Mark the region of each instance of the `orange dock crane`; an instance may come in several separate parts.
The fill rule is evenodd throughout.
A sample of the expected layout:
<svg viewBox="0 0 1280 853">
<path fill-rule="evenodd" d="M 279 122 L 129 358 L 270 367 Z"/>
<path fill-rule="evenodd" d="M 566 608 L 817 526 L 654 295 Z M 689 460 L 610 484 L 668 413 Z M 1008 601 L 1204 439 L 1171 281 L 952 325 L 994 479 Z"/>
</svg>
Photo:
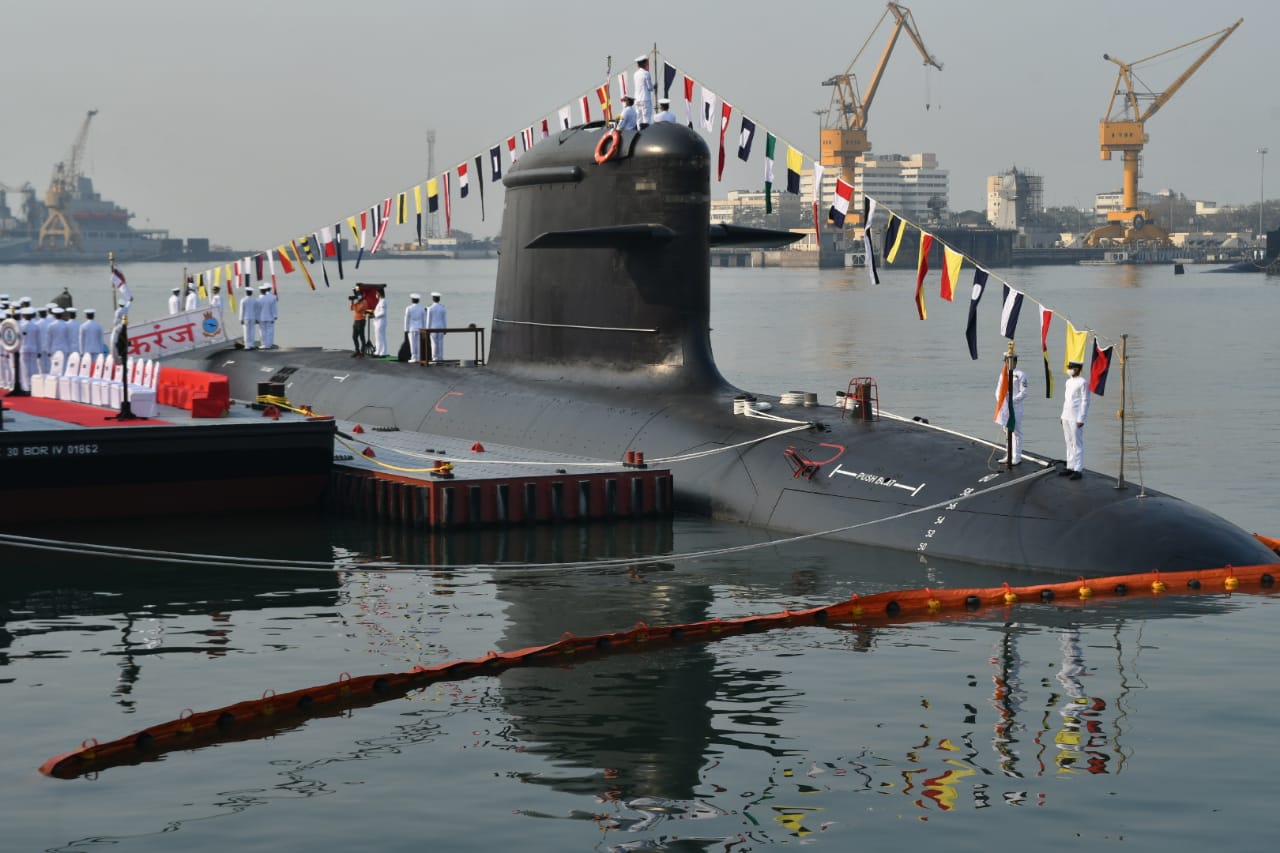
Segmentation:
<svg viewBox="0 0 1280 853">
<path fill-rule="evenodd" d="M 830 104 L 820 129 L 820 161 L 823 166 L 837 169 L 846 182 L 853 183 L 857 160 L 871 150 L 867 132 L 868 115 L 890 57 L 901 34 L 905 31 L 922 57 L 925 66 L 942 70 L 942 65 L 927 50 L 919 33 L 910 9 L 890 1 L 881 17 L 845 71 L 824 81 L 821 85 L 833 87 Z M 860 94 L 852 70 L 878 30 L 892 16 L 893 23 L 887 43 L 864 91 Z M 852 225 L 859 223 L 861 215 L 852 211 L 845 224 Z"/>
<path fill-rule="evenodd" d="M 81 173 L 81 163 L 91 120 L 97 113 L 97 109 L 91 109 L 87 113 L 67 159 L 56 164 L 50 184 L 45 196 L 46 218 L 40 227 L 37 248 L 57 251 L 78 248 L 80 240 L 79 228 L 73 217 L 67 216 L 66 205 L 78 191 L 78 184 Z"/>
<path fill-rule="evenodd" d="M 1145 131 L 1145 122 L 1160 109 L 1243 22 L 1242 17 L 1229 27 L 1129 64 L 1105 53 L 1103 58 L 1116 64 L 1119 68 L 1105 117 L 1100 124 L 1101 160 L 1111 160 L 1113 152 L 1120 152 L 1123 160 L 1123 209 L 1107 213 L 1107 224 L 1092 231 L 1086 238 L 1086 245 L 1150 243 L 1156 245 L 1169 245 L 1168 232 L 1152 222 L 1148 211 L 1138 208 L 1137 201 L 1141 151 L 1150 138 Z M 1213 43 L 1162 93 L 1135 90 L 1135 68 L 1139 65 L 1211 39 Z"/>
</svg>

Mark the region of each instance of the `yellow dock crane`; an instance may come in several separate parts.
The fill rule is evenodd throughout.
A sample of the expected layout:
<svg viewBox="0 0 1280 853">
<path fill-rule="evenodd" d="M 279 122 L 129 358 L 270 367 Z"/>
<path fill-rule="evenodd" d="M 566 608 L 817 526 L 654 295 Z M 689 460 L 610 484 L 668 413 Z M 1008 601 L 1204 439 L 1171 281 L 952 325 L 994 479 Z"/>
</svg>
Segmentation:
<svg viewBox="0 0 1280 853">
<path fill-rule="evenodd" d="M 37 244 L 38 248 L 56 251 L 79 248 L 80 238 L 79 228 L 74 219 L 67 214 L 67 204 L 78 190 L 78 182 L 81 175 L 81 162 L 91 120 L 97 113 L 97 109 L 91 109 L 87 113 L 67 159 L 56 164 L 50 184 L 45 196 L 46 218 L 40 227 Z"/>
<path fill-rule="evenodd" d="M 820 161 L 824 167 L 835 168 L 848 183 L 853 183 L 857 160 L 871 150 L 867 132 L 868 115 L 890 57 L 901 34 L 905 31 L 922 57 L 925 66 L 942 70 L 942 65 L 926 49 L 909 9 L 895 2 L 888 2 L 887 7 L 844 73 L 827 78 L 821 85 L 833 87 L 830 103 L 820 130 Z M 878 30 L 891 16 L 894 20 L 888 40 L 864 91 L 860 94 L 852 70 Z M 860 223 L 860 215 L 852 211 L 845 224 L 854 225 Z"/>
<path fill-rule="evenodd" d="M 1121 152 L 1123 164 L 1123 209 L 1107 213 L 1107 224 L 1092 231 L 1086 238 L 1086 245 L 1115 244 L 1131 245 L 1146 242 L 1156 245 L 1169 245 L 1168 233 L 1151 221 L 1150 212 L 1137 207 L 1138 183 L 1141 151 L 1150 138 L 1145 131 L 1145 122 L 1160 109 L 1243 22 L 1243 17 L 1229 27 L 1129 64 L 1105 53 L 1102 57 L 1120 67 L 1105 117 L 1100 124 L 1101 160 L 1111 160 L 1113 152 Z M 1213 43 L 1162 93 L 1135 90 L 1135 68 L 1139 65 L 1211 39 Z"/>
</svg>

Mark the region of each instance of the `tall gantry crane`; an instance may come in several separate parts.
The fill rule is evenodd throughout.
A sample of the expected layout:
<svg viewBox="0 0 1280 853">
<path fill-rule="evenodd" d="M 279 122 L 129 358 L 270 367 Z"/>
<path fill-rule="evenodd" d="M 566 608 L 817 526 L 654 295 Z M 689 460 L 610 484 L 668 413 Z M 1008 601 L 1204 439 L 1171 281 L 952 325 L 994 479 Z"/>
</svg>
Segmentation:
<svg viewBox="0 0 1280 853">
<path fill-rule="evenodd" d="M 826 117 L 820 129 L 821 162 L 824 167 L 838 168 L 843 179 L 853 184 L 857 159 L 871 150 L 867 132 L 868 115 L 890 57 L 900 36 L 905 30 L 923 59 L 924 65 L 941 70 L 943 66 L 926 50 L 910 10 L 895 2 L 889 2 L 886 9 L 844 73 L 827 78 L 822 85 L 834 87 Z M 891 15 L 894 21 L 887 43 L 864 91 L 860 94 L 852 70 L 880 27 Z M 850 217 L 856 222 L 859 217 Z"/>
<path fill-rule="evenodd" d="M 67 206 L 78 190 L 78 183 L 81 176 L 81 163 L 91 121 L 97 113 L 97 109 L 90 109 L 87 113 L 67 159 L 56 164 L 50 184 L 45 196 L 47 215 L 39 230 L 38 245 L 40 249 L 67 250 L 79 247 L 80 235 L 79 228 L 74 219 L 67 214 Z"/>
<path fill-rule="evenodd" d="M 1123 209 L 1107 213 L 1107 224 L 1092 231 L 1086 239 L 1086 245 L 1095 246 L 1103 243 L 1134 244 L 1141 242 L 1169 245 L 1168 233 L 1152 222 L 1150 212 L 1137 206 L 1141 151 L 1150 138 L 1145 131 L 1145 122 L 1160 109 L 1243 22 L 1243 17 L 1228 27 L 1129 64 L 1105 53 L 1103 58 L 1116 64 L 1119 68 L 1105 117 L 1100 124 L 1101 159 L 1110 160 L 1114 152 L 1121 152 L 1123 165 Z M 1138 80 L 1144 91 L 1135 89 L 1135 68 L 1139 65 L 1211 39 L 1212 43 L 1163 93 L 1154 93 Z"/>
</svg>

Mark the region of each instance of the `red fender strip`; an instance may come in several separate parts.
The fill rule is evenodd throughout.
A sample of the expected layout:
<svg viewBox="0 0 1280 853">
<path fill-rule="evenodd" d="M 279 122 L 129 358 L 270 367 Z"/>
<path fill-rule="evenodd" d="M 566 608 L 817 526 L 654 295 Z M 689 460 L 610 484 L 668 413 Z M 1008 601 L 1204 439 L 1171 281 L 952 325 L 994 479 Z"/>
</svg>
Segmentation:
<svg viewBox="0 0 1280 853">
<path fill-rule="evenodd" d="M 79 749 L 49 759 L 39 769 L 46 776 L 68 779 L 116 766 L 134 765 L 155 760 L 169 751 L 197 749 L 216 743 L 258 739 L 297 728 L 310 718 L 333 716 L 402 696 L 433 683 L 494 674 L 514 667 L 565 664 L 583 658 L 623 652 L 641 652 L 692 641 L 712 641 L 737 634 L 795 626 L 840 623 L 895 623 L 962 618 L 981 608 L 1013 606 L 1021 601 L 1070 606 L 1101 597 L 1151 597 L 1168 594 L 1259 592 L 1273 588 L 1280 563 L 1167 573 L 1154 572 L 1022 587 L 890 591 L 802 610 L 657 627 L 639 623 L 631 630 L 586 637 L 564 634 L 559 642 L 425 667 L 417 666 L 404 672 L 352 677 L 345 673 L 334 683 L 278 694 L 269 690 L 260 698 L 197 714 L 186 710 L 178 718 L 106 743 L 87 738 Z"/>
</svg>

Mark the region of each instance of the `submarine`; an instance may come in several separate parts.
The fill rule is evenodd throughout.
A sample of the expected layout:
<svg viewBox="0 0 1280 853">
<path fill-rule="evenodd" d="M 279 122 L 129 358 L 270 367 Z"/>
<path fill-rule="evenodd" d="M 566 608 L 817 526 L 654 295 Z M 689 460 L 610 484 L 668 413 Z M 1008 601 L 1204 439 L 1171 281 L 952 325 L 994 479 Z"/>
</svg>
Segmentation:
<svg viewBox="0 0 1280 853">
<path fill-rule="evenodd" d="M 1078 480 L 1058 476 L 1055 461 L 1026 456 L 1021 466 L 991 471 L 991 443 L 925 422 L 881 412 L 872 386 L 853 387 L 837 404 L 748 393 L 722 376 L 713 357 L 710 336 L 710 248 L 715 245 L 780 245 L 797 237 L 791 233 L 709 224 L 712 156 L 702 136 L 681 124 L 659 123 L 638 131 L 616 131 L 598 121 L 570 128 L 540 141 L 504 174 L 505 205 L 488 356 L 482 364 L 414 364 L 349 357 L 349 352 L 310 348 L 197 350 L 171 357 L 172 363 L 228 375 L 235 399 L 254 400 L 260 382 L 279 382 L 291 403 L 362 425 L 669 468 L 677 511 L 768 528 L 781 535 L 809 535 L 961 562 L 1077 576 L 1097 576 L 1274 563 L 1277 556 L 1254 536 L 1209 511 L 1151 488 L 1117 487 L 1115 479 L 1089 470 Z"/>
</svg>

